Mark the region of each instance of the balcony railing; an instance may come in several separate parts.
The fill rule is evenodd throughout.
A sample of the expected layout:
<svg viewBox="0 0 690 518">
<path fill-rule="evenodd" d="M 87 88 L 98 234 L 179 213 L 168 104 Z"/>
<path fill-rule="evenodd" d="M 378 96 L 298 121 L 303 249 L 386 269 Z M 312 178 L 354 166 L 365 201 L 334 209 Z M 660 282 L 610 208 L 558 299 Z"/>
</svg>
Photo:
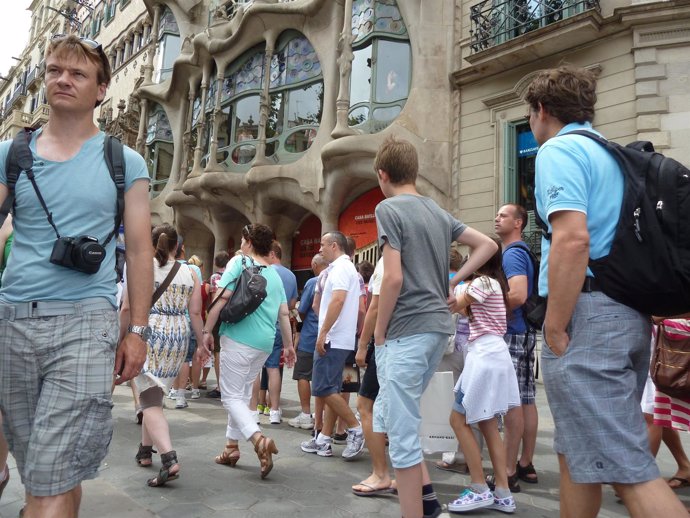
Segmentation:
<svg viewBox="0 0 690 518">
<path fill-rule="evenodd" d="M 15 90 L 9 101 L 8 105 L 11 107 L 17 107 L 15 103 L 19 104 L 20 99 L 22 103 L 26 97 L 26 91 L 24 85 L 22 85 L 15 89 Z"/>
<path fill-rule="evenodd" d="M 484 0 L 470 7 L 471 30 L 471 52 L 476 53 L 518 37 L 524 34 L 557 22 L 585 11 L 594 9 L 599 10 L 599 0 L 508 0 L 504 1 Z"/>
</svg>

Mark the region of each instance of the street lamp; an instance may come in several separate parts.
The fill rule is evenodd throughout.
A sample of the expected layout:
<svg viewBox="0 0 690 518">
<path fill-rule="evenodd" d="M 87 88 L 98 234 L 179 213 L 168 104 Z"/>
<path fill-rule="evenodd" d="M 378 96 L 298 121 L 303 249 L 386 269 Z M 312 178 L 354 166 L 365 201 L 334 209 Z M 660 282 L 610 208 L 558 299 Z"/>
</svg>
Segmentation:
<svg viewBox="0 0 690 518">
<path fill-rule="evenodd" d="M 52 11 L 56 12 L 68 20 L 72 29 L 79 31 L 81 28 L 81 22 L 77 18 L 76 9 L 57 9 L 50 6 L 46 6 L 46 8 Z M 77 0 L 76 0 L 79 5 L 83 5 Z M 89 6 L 85 5 L 83 6 L 91 9 Z"/>
</svg>

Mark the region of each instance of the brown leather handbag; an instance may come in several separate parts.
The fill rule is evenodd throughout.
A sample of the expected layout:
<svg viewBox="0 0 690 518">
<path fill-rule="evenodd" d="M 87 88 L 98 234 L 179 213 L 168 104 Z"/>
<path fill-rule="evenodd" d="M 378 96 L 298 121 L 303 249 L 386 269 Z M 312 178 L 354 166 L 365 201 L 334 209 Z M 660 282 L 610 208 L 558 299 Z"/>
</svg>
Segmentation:
<svg viewBox="0 0 690 518">
<path fill-rule="evenodd" d="M 650 367 L 650 373 L 657 390 L 672 397 L 687 399 L 690 398 L 690 337 L 678 338 L 668 336 L 664 326 L 660 323 L 658 329 Z"/>
</svg>

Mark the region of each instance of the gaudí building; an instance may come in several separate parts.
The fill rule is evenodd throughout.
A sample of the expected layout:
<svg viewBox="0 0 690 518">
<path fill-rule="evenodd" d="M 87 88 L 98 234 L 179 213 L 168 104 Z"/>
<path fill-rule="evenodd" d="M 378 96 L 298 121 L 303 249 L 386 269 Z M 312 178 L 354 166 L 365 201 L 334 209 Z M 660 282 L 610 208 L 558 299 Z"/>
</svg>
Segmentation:
<svg viewBox="0 0 690 518">
<path fill-rule="evenodd" d="M 37 80 L 31 76 L 32 105 L 17 98 L 23 80 L 40 60 L 41 42 L 68 20 L 70 29 L 103 43 L 116 75 L 98 119 L 106 129 L 121 136 L 146 157 L 152 179 L 151 206 L 154 221 L 173 221 L 186 238 L 187 247 L 210 265 L 214 251 L 238 248 L 241 228 L 250 221 L 271 224 L 284 247 L 284 260 L 304 278 L 323 231 L 337 228 L 357 238 L 357 259 L 376 258 L 374 208 L 382 198 L 373 169 L 373 159 L 379 145 L 390 133 L 412 141 L 420 154 L 419 190 L 477 229 L 491 234 L 496 208 L 507 202 L 520 202 L 533 211 L 534 163 L 537 147 L 525 118 L 527 111 L 521 96 L 537 70 L 565 63 L 588 67 L 599 76 L 596 128 L 615 141 L 651 140 L 660 151 L 690 165 L 690 0 L 647 1 L 627 0 L 117 0 L 33 0 L 32 9 L 47 7 L 63 13 L 32 36 L 30 68 L 16 67 L 11 84 L 0 85 L 3 112 L 2 137 L 7 139 L 11 128 L 42 122 L 46 109 Z M 538 235 L 530 225 L 526 238 L 535 249 L 539 249 Z"/>
</svg>

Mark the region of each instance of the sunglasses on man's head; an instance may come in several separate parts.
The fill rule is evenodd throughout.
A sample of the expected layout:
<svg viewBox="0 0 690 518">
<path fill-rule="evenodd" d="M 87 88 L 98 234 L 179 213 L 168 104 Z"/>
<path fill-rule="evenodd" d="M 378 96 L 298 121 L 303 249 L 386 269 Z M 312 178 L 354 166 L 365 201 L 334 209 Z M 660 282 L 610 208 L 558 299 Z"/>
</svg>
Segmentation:
<svg viewBox="0 0 690 518">
<path fill-rule="evenodd" d="M 88 38 L 82 37 L 78 37 L 79 41 L 89 47 L 97 51 L 103 63 L 109 65 L 109 61 L 103 49 L 103 46 L 98 42 L 94 40 Z M 54 41 L 67 38 L 72 35 L 68 34 L 55 34 L 51 37 L 51 41 Z"/>
</svg>

